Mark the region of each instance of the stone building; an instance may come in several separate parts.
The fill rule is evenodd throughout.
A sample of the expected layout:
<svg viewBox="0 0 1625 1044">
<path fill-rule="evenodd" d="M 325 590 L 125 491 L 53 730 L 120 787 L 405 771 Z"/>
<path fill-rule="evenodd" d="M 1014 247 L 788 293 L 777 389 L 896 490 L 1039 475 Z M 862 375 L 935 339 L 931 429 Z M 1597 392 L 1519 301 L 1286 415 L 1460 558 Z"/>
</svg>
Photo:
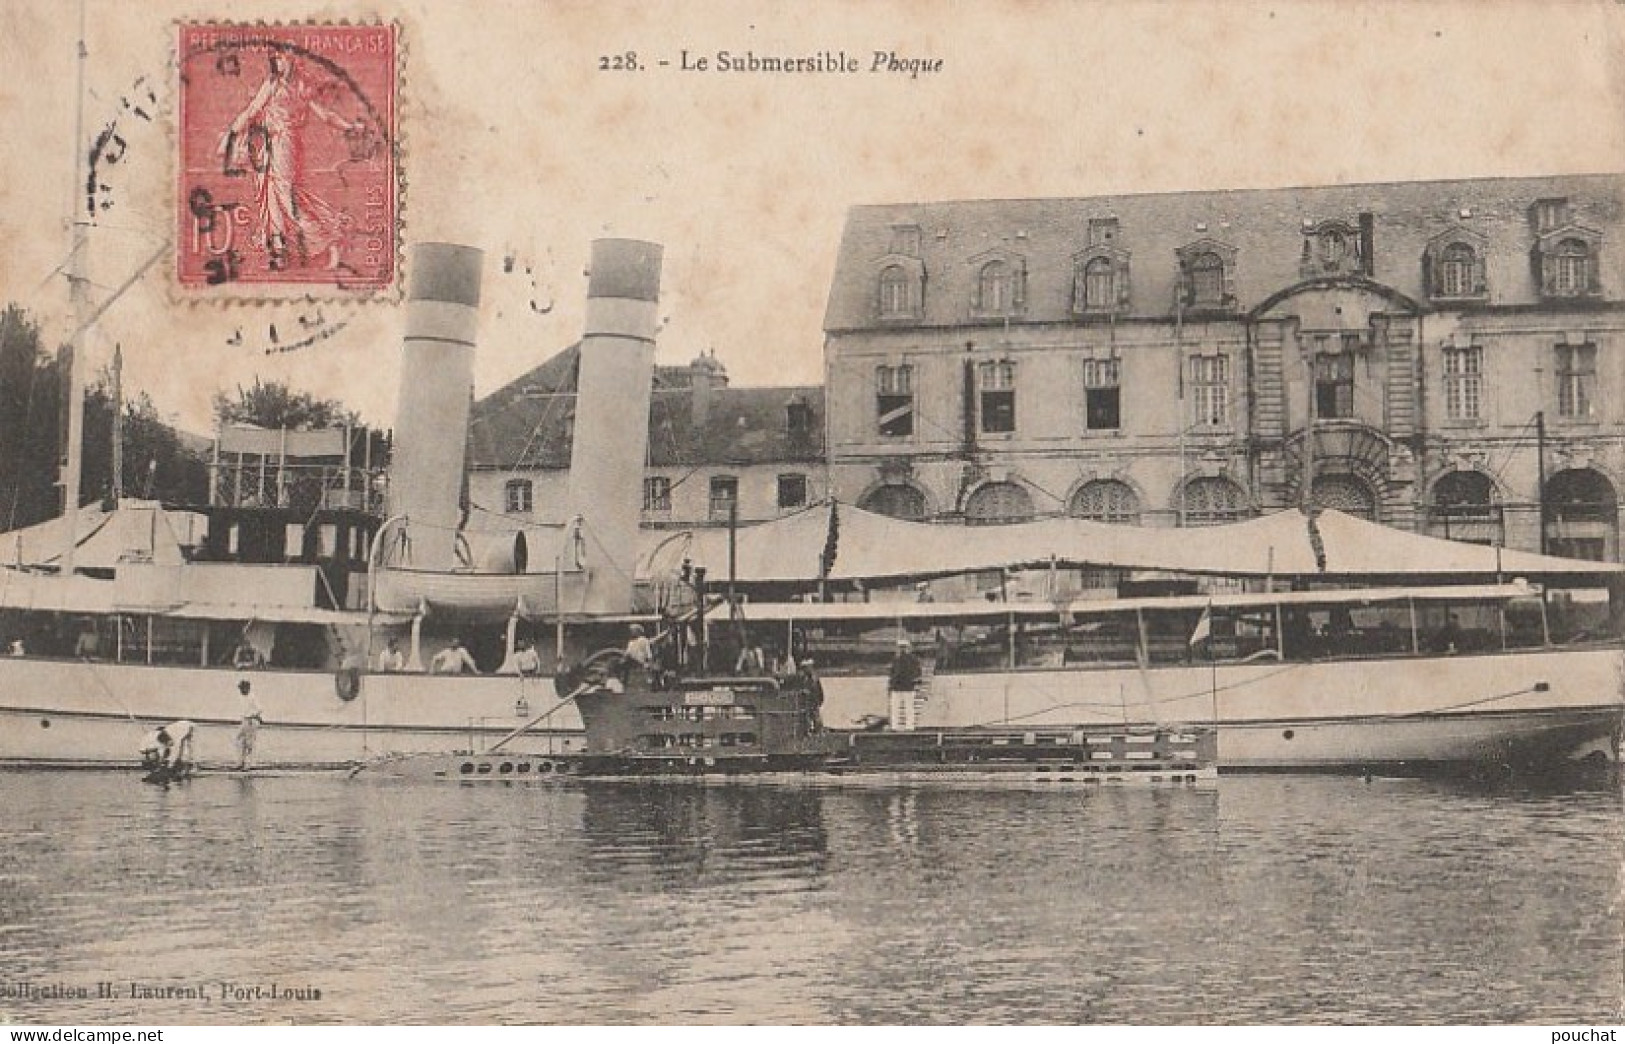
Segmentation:
<svg viewBox="0 0 1625 1044">
<path fill-rule="evenodd" d="M 658 526 L 726 525 L 734 503 L 740 523 L 766 521 L 807 507 L 827 498 L 823 389 L 816 387 L 733 388 L 715 355 L 703 355 L 688 365 L 656 367 L 649 421 L 649 463 L 644 476 L 644 525 Z M 571 450 L 577 349 L 569 348 L 473 405 L 469 443 L 469 497 L 474 510 L 539 524 L 564 522 Z"/>
<path fill-rule="evenodd" d="M 1619 493 L 1625 486 L 1625 261 L 1621 175 L 1585 175 L 1028 200 L 986 200 L 854 207 L 837 258 L 825 321 L 829 478 L 837 498 L 895 516 L 989 523 L 1065 513 L 1124 524 L 1201 526 L 1302 503 L 1306 474 L 1314 502 L 1409 530 L 1592 558 L 1619 559 Z"/>
</svg>

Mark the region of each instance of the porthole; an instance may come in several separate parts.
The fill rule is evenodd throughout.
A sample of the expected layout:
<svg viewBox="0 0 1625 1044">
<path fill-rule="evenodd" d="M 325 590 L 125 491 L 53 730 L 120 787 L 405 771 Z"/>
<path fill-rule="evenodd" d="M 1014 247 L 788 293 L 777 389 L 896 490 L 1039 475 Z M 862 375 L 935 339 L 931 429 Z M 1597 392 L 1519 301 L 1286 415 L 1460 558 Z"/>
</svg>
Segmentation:
<svg viewBox="0 0 1625 1044">
<path fill-rule="evenodd" d="M 49 729 L 51 726 L 51 721 L 47 718 L 42 718 L 40 721 L 40 727 L 43 729 Z"/>
<path fill-rule="evenodd" d="M 489 763 L 480 763 L 476 770 L 478 774 L 490 774 L 492 771 L 492 765 Z"/>
<path fill-rule="evenodd" d="M 474 765 L 470 762 L 465 762 L 460 765 L 459 770 L 461 774 L 465 775 L 474 773 Z"/>
<path fill-rule="evenodd" d="M 1288 729 L 1283 731 L 1282 735 L 1284 740 L 1292 740 L 1295 734 L 1294 730 Z"/>
<path fill-rule="evenodd" d="M 514 770 L 514 764 L 506 761 L 500 764 L 499 769 L 499 774 L 511 774 Z"/>
</svg>

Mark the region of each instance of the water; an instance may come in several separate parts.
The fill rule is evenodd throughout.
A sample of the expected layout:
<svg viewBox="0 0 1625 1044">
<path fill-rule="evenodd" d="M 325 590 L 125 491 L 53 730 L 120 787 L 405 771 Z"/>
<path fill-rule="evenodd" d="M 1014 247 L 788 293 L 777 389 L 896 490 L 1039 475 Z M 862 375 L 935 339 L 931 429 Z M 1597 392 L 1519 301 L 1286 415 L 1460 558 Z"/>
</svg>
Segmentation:
<svg viewBox="0 0 1625 1044">
<path fill-rule="evenodd" d="M 0 1015 L 26 1023 L 857 1023 L 1616 1022 L 1621 1019 L 1625 956 L 1620 899 L 1622 820 L 1618 788 L 1539 793 L 1428 782 L 1318 777 L 1227 777 L 1208 791 L 1022 792 L 879 787 L 553 785 L 514 788 L 351 781 L 333 777 L 201 778 L 167 791 L 112 773 L 0 773 Z M 94 989 L 111 982 L 109 997 L 27 999 L 29 991 Z M 131 996 L 132 985 L 197 989 L 202 999 Z"/>
</svg>

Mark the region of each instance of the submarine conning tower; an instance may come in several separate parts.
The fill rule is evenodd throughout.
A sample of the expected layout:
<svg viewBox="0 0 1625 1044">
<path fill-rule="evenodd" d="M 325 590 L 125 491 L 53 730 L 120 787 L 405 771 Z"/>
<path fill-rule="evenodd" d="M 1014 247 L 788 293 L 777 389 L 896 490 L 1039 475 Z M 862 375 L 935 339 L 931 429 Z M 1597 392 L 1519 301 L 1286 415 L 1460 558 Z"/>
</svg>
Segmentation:
<svg viewBox="0 0 1625 1044">
<path fill-rule="evenodd" d="M 628 239 L 601 239 L 592 243 L 585 325 L 580 347 L 576 410 L 568 491 L 569 515 L 583 519 L 583 564 L 588 572 L 582 607 L 586 612 L 615 613 L 633 610 L 633 589 L 648 437 L 648 424 L 662 259 L 661 245 Z"/>
<path fill-rule="evenodd" d="M 421 569 L 448 570 L 455 564 L 456 533 L 461 519 L 461 504 L 484 252 L 474 247 L 425 241 L 411 249 L 401 372 L 389 492 L 390 514 L 404 517 L 408 552 L 397 563 Z"/>
</svg>

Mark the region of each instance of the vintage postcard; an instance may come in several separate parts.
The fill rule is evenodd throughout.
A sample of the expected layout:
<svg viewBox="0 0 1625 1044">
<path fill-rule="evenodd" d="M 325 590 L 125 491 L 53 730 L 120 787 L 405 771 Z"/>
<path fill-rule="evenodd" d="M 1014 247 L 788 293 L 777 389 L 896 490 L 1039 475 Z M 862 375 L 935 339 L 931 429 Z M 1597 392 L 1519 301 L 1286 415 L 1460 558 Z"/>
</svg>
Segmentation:
<svg viewBox="0 0 1625 1044">
<path fill-rule="evenodd" d="M 0 708 L 0 1021 L 19 1031 L 121 1026 L 133 1042 L 184 1026 L 547 1025 L 1531 1026 L 1557 1041 L 1612 1040 L 1625 1010 L 1620 745 L 1625 722 L 1625 6 L 1610 2 L 761 2 L 0 0 Z"/>
</svg>

